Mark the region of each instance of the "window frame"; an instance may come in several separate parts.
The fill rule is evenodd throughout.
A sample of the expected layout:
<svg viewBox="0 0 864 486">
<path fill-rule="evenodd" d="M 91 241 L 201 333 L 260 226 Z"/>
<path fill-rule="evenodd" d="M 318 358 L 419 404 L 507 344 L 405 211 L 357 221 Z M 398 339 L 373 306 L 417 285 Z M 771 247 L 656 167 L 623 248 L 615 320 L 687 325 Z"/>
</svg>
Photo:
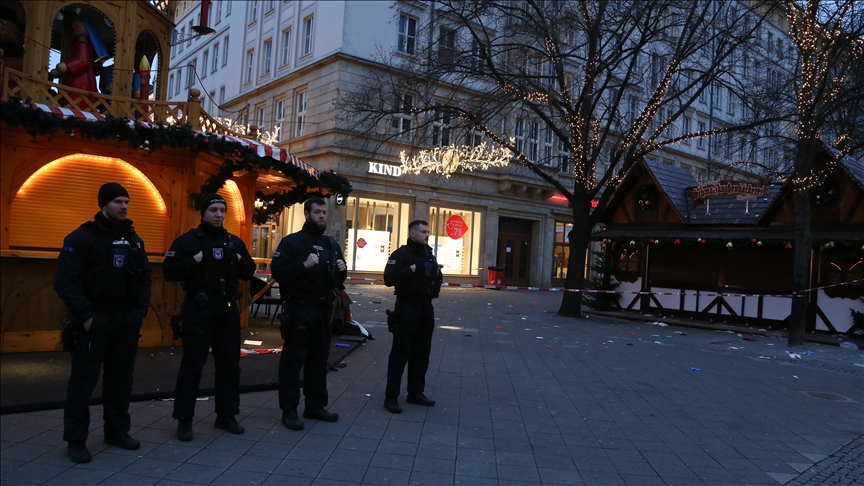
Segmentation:
<svg viewBox="0 0 864 486">
<path fill-rule="evenodd" d="M 213 46 L 213 54 L 212 65 L 210 71 L 211 73 L 215 73 L 218 69 L 219 59 L 219 52 L 220 42 L 215 42 Z"/>
<path fill-rule="evenodd" d="M 294 137 L 303 137 L 306 133 L 305 128 L 307 116 L 308 104 L 308 90 L 306 89 L 296 91 L 294 99 L 295 103 L 294 109 L 295 117 Z"/>
<path fill-rule="evenodd" d="M 391 117 L 390 125 L 391 129 L 395 129 L 397 138 L 403 140 L 408 138 L 413 127 L 414 116 L 410 113 L 413 106 L 413 96 L 405 93 L 400 93 L 396 92 L 394 98 L 394 113 Z"/>
<path fill-rule="evenodd" d="M 280 68 L 291 64 L 291 35 L 293 30 L 291 25 L 282 31 L 281 36 L 282 40 L 282 44 L 280 63 Z"/>
<path fill-rule="evenodd" d="M 253 75 L 254 59 L 254 53 L 255 49 L 253 48 L 246 51 L 246 60 L 245 73 L 243 83 L 244 85 L 252 82 Z"/>
<path fill-rule="evenodd" d="M 201 76 L 202 79 L 207 77 L 208 73 L 207 65 L 209 64 L 209 50 L 205 49 L 202 56 L 202 65 L 203 67 L 202 71 Z"/>
<path fill-rule="evenodd" d="M 270 75 L 272 71 L 272 53 L 273 43 L 272 38 L 268 38 L 268 39 L 264 41 L 262 48 L 262 63 L 260 76 L 263 77 Z"/>
<path fill-rule="evenodd" d="M 312 55 L 314 47 L 314 23 L 315 17 L 314 13 L 303 18 L 303 48 L 301 52 L 301 58 L 307 57 Z"/>
<path fill-rule="evenodd" d="M 223 67 L 227 65 L 228 60 L 229 46 L 230 37 L 231 36 L 227 35 L 223 38 L 223 49 L 224 47 L 222 58 L 222 65 Z M 230 6 L 230 1 L 229 4 Z"/>
<path fill-rule="evenodd" d="M 418 20 L 417 18 L 404 13 L 400 13 L 399 21 L 397 29 L 397 51 L 407 55 L 415 55 L 416 47 L 417 30 L 416 28 Z"/>
</svg>

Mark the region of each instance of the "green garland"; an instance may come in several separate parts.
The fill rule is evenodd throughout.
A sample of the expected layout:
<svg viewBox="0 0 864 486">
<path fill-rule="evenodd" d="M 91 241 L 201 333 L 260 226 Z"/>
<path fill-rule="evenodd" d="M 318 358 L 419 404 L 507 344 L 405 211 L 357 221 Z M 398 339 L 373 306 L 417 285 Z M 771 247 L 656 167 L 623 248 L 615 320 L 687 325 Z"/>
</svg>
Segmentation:
<svg viewBox="0 0 864 486">
<path fill-rule="evenodd" d="M 301 202 L 312 196 L 328 197 L 333 194 L 349 194 L 352 190 L 350 182 L 344 177 L 332 171 L 321 172 L 317 179 L 301 168 L 269 157 L 261 157 L 252 149 L 240 143 L 227 140 L 216 135 L 192 131 L 191 124 L 168 126 L 160 124 L 144 126 L 124 118 L 118 118 L 107 115 L 104 122 L 83 121 L 72 117 L 62 119 L 20 100 L 14 98 L 0 100 L 0 117 L 11 129 L 20 126 L 33 137 L 46 136 L 50 139 L 60 131 L 73 138 L 77 134 L 89 139 L 126 141 L 133 148 L 151 151 L 166 147 L 187 149 L 194 153 L 203 152 L 217 155 L 223 159 L 223 164 L 192 197 L 195 201 L 205 194 L 214 193 L 237 171 L 248 170 L 273 170 L 296 182 L 296 186 L 288 191 L 266 195 L 257 190 L 255 195 L 265 203 L 262 207 L 255 208 L 253 219 L 254 224 L 263 224 L 276 218 L 285 207 Z"/>
</svg>

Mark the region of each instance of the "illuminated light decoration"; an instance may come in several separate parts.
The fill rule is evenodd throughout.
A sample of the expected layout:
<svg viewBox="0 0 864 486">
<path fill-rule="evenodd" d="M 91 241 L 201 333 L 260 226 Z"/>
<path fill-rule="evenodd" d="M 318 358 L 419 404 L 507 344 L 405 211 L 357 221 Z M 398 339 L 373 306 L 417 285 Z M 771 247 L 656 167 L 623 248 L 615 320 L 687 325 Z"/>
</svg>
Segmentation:
<svg viewBox="0 0 864 486">
<path fill-rule="evenodd" d="M 733 248 L 733 244 L 730 240 L 730 242 L 726 242 L 728 243 L 725 245 L 727 249 L 731 250 Z"/>
<path fill-rule="evenodd" d="M 761 239 L 760 241 L 757 241 L 756 244 L 757 247 L 761 247 L 762 245 Z"/>
<path fill-rule="evenodd" d="M 245 212 L 243 206 L 242 196 L 241 195 L 238 187 L 235 181 L 228 179 L 230 180 L 226 180 L 224 187 L 233 197 L 234 201 L 234 209 L 239 216 L 239 220 L 241 224 L 245 224 Z"/>
<path fill-rule="evenodd" d="M 660 240 L 658 239 L 654 240 L 653 239 L 653 244 L 656 246 L 660 244 Z"/>
<path fill-rule="evenodd" d="M 681 240 L 680 239 L 676 239 L 673 243 L 675 245 L 679 245 L 681 244 Z"/>
<path fill-rule="evenodd" d="M 599 199 L 592 199 L 591 204 L 592 209 L 596 209 L 599 205 Z"/>
<path fill-rule="evenodd" d="M 473 148 L 465 145 L 461 146 L 435 147 L 430 150 L 421 150 L 415 157 L 409 157 L 405 151 L 400 152 L 400 158 L 403 172 L 413 174 L 424 172 L 441 174 L 449 178 L 458 168 L 469 171 L 480 170 L 486 170 L 492 167 L 504 167 L 508 165 L 513 157 L 513 153 L 506 147 L 500 147 L 489 148 L 485 142 Z M 511 143 L 515 140 L 511 139 Z"/>
<path fill-rule="evenodd" d="M 635 241 L 631 240 L 629 243 L 629 245 L 631 248 L 635 248 L 636 244 Z"/>
<path fill-rule="evenodd" d="M 787 244 L 785 246 L 786 249 L 793 249 L 793 246 L 791 242 L 787 242 Z"/>
<path fill-rule="evenodd" d="M 751 238 L 751 243 L 754 244 L 756 244 L 758 242 L 757 239 L 753 238 L 752 240 Z"/>
<path fill-rule="evenodd" d="M 655 242 L 655 240 L 654 239 L 650 239 L 649 242 L 650 244 L 654 244 Z"/>
<path fill-rule="evenodd" d="M 160 211 L 166 212 L 167 208 L 161 195 L 150 180 L 139 170 L 130 164 L 120 159 L 110 157 L 106 157 L 84 154 L 79 153 L 63 157 L 55 160 L 41 167 L 30 176 L 21 186 L 17 192 L 17 196 L 26 193 L 27 186 L 43 174 L 51 170 L 55 170 L 62 164 L 71 160 L 83 160 L 89 162 L 100 164 L 114 164 L 131 173 L 135 180 L 140 183 L 151 195 L 158 203 Z"/>
<path fill-rule="evenodd" d="M 548 200 L 554 202 L 569 202 L 569 201 L 566 196 L 563 195 L 560 191 L 556 191 L 554 195 L 550 197 L 549 196 Z"/>
<path fill-rule="evenodd" d="M 829 248 L 833 248 L 835 245 L 833 241 L 830 241 L 824 245 L 824 248 L 829 249 Z"/>
</svg>

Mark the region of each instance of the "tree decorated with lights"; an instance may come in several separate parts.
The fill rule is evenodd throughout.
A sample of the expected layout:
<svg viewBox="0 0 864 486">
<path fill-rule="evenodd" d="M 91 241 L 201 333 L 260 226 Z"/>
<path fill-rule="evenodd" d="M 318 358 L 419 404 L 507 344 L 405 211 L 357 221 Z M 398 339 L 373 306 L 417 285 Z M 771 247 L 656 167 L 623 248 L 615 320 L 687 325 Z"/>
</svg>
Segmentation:
<svg viewBox="0 0 864 486">
<path fill-rule="evenodd" d="M 702 100 L 722 90 L 736 95 L 738 107 L 748 104 L 751 85 L 737 76 L 747 52 L 757 47 L 754 34 L 767 12 L 762 2 L 641 0 L 603 1 L 478 1 L 443 0 L 415 5 L 418 21 L 395 15 L 401 30 L 396 52 L 382 52 L 379 65 L 367 68 L 366 81 L 342 94 L 339 106 L 352 122 L 357 143 L 372 143 L 378 154 L 396 146 L 406 171 L 449 175 L 459 171 L 492 170 L 527 173 L 563 194 L 572 207 L 573 229 L 569 236 L 570 254 L 566 288 L 585 288 L 584 274 L 591 232 L 607 210 L 617 185 L 634 164 L 656 151 L 690 140 L 747 130 L 773 120 L 755 105 L 740 111 L 737 122 L 684 133 L 682 118 Z M 581 293 L 564 293 L 559 315 L 581 317 Z M 551 157 L 542 150 L 540 131 L 555 149 Z"/>
<path fill-rule="evenodd" d="M 833 161 L 849 153 L 860 157 L 864 151 L 864 110 L 864 4 L 857 0 L 809 0 L 805 3 L 793 1 L 785 1 L 786 17 L 790 25 L 789 34 L 798 55 L 798 63 L 793 77 L 794 95 L 794 166 L 791 173 L 795 205 L 794 283 L 796 290 L 806 290 L 810 285 L 809 263 L 811 256 L 811 201 L 813 190 L 825 184 L 837 164 Z M 809 297 L 809 293 L 793 299 L 788 343 L 792 346 L 803 344 Z M 826 153 L 825 144 L 832 146 L 837 150 Z"/>
</svg>

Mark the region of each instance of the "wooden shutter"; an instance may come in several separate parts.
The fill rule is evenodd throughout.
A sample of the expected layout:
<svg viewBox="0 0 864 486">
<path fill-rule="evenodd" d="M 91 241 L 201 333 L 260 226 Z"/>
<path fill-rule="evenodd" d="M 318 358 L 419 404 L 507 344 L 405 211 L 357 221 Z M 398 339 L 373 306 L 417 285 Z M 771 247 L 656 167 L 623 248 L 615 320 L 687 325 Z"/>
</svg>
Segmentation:
<svg viewBox="0 0 864 486">
<path fill-rule="evenodd" d="M 123 160 L 82 154 L 74 154 L 51 162 L 38 170 L 25 181 L 12 201 L 9 227 L 10 249 L 59 250 L 66 236 L 86 221 L 91 220 L 98 211 L 97 194 L 101 185 L 108 182 L 117 182 L 126 188 L 130 196 L 128 216 L 134 223 L 134 227 L 143 240 L 148 253 L 161 255 L 166 249 L 167 212 L 163 199 L 153 184 L 137 169 Z"/>
</svg>

